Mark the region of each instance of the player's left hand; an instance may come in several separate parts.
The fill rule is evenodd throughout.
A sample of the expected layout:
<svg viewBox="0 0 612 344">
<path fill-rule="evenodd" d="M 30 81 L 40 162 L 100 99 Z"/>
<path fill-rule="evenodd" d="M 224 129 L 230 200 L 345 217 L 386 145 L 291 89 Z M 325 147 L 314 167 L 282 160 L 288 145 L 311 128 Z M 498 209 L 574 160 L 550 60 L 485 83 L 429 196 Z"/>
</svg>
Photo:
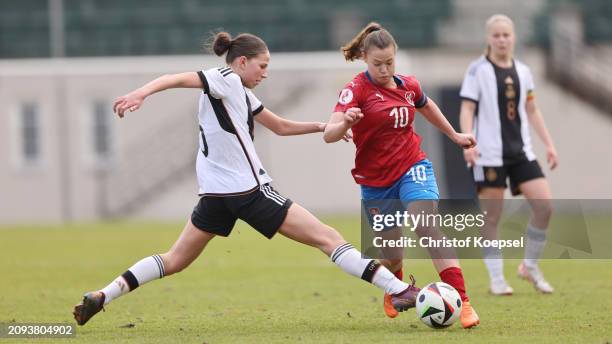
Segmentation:
<svg viewBox="0 0 612 344">
<path fill-rule="evenodd" d="M 547 147 L 547 161 L 551 170 L 554 170 L 558 165 L 558 155 L 554 146 L 550 145 L 552 146 Z"/>
<path fill-rule="evenodd" d="M 358 123 L 364 116 L 360 108 L 358 108 L 352 107 L 354 108 L 349 108 L 344 114 L 344 121 L 348 128 L 349 128 Z"/>
<path fill-rule="evenodd" d="M 138 90 L 136 90 L 127 94 L 116 99 L 113 105 L 113 110 L 120 118 L 124 118 L 125 111 L 129 111 L 132 112 L 138 110 L 142 104 L 145 98 Z"/>
<path fill-rule="evenodd" d="M 477 143 L 475 138 L 472 134 L 456 133 L 455 133 L 452 138 L 453 142 L 465 149 L 471 148 L 475 147 Z"/>
</svg>

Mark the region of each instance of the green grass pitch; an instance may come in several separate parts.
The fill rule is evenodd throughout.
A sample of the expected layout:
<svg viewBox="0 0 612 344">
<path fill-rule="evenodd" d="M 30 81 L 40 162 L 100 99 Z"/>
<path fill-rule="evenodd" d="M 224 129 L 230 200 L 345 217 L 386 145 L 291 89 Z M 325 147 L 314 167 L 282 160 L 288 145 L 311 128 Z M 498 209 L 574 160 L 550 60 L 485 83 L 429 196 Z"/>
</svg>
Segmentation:
<svg viewBox="0 0 612 344">
<path fill-rule="evenodd" d="M 76 337 L 68 339 L 13 339 L 19 343 L 100 343 L 119 342 L 142 343 L 364 343 L 437 343 L 441 342 L 460 343 L 612 343 L 612 260 L 549 260 L 541 262 L 543 269 L 556 289 L 554 296 L 538 295 L 530 285 L 515 276 L 518 261 L 506 261 L 506 275 L 516 294 L 510 297 L 492 297 L 487 294 L 488 279 L 481 260 L 462 260 L 469 295 L 482 320 L 482 325 L 472 330 L 463 330 L 458 323 L 445 330 L 432 330 L 420 322 L 412 310 L 394 319 L 386 318 L 382 310 L 382 294 L 377 288 L 343 273 L 324 255 L 315 249 L 291 242 L 280 235 L 269 241 L 241 222 L 229 238 L 215 238 L 196 262 L 182 273 L 150 283 L 115 301 L 83 327 L 78 327 Z M 0 227 L 0 323 L 51 322 L 73 322 L 71 310 L 85 291 L 101 288 L 142 257 L 167 250 L 181 232 L 182 224 L 122 223 L 74 225 L 63 227 Z M 405 270 L 415 275 L 419 286 L 439 279 L 429 260 L 406 260 Z M 353 243 L 359 244 L 359 221 L 343 218 L 327 218 L 326 222 L 337 228 Z M 1 344 L 11 340 L 0 339 Z"/>
</svg>

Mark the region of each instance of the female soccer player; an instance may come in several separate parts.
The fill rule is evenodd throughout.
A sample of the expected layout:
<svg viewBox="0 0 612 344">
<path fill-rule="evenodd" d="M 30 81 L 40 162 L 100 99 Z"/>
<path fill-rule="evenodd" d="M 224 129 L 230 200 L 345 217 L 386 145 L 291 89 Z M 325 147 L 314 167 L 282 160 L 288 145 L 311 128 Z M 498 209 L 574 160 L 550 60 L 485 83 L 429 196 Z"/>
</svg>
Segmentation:
<svg viewBox="0 0 612 344">
<path fill-rule="evenodd" d="M 553 288 L 544 278 L 538 266 L 538 261 L 546 243 L 546 232 L 551 214 L 551 194 L 549 185 L 532 150 L 529 123 L 533 126 L 547 148 L 547 160 L 552 171 L 558 164 L 556 149 L 534 98 L 534 83 L 529 67 L 513 58 L 515 39 L 513 20 L 504 15 L 494 15 L 486 21 L 487 48 L 485 54 L 473 62 L 467 70 L 460 93 L 462 100 L 460 116 L 461 128 L 464 133 L 474 133 L 479 141 L 479 148 L 465 149 L 464 157 L 473 174 L 478 190 L 478 194 L 487 213 L 483 235 L 490 239 L 497 239 L 497 228 L 503 205 L 504 191 L 507 186 L 506 179 L 510 179 L 510 188 L 513 195 L 524 194 L 532 207 L 533 215 L 527 229 L 525 257 L 518 269 L 519 276 L 531 282 L 540 293 L 553 293 Z M 513 290 L 504 278 L 502 253 L 493 248 L 484 250 L 484 260 L 490 276 L 490 293 L 494 295 L 511 295 Z"/>
<path fill-rule="evenodd" d="M 197 156 L 197 172 L 201 197 L 179 238 L 168 252 L 147 257 L 139 261 L 103 289 L 86 293 L 81 303 L 75 306 L 73 313 L 78 324 L 83 325 L 106 304 L 146 283 L 181 271 L 197 258 L 211 239 L 218 235 L 228 237 L 237 219 L 242 219 L 267 238 L 271 238 L 278 232 L 293 240 L 318 248 L 345 272 L 368 281 L 392 295 L 392 303 L 399 311 L 414 307 L 419 288 L 405 283 L 398 279 L 387 269 L 372 259 L 366 259 L 334 229 L 322 223 L 305 209 L 280 194 L 270 186 L 271 178 L 263 167 L 253 145 L 253 119 L 279 135 L 297 135 L 324 131 L 325 124 L 287 121 L 264 107 L 250 90 L 266 78 L 270 55 L 264 41 L 252 34 L 242 34 L 232 39 L 227 32 L 215 34 L 212 49 L 217 56 L 226 55 L 227 66 L 194 72 L 162 76 L 117 99 L 112 107 L 119 117 L 139 109 L 147 96 L 171 88 L 199 88 L 203 90 L 199 102 L 200 151 Z"/>
<path fill-rule="evenodd" d="M 397 46 L 391 34 L 377 23 L 370 23 L 361 32 L 342 48 L 347 62 L 360 58 L 367 63 L 367 71 L 360 73 L 350 81 L 340 93 L 338 102 L 325 130 L 324 137 L 326 142 L 338 141 L 351 129 L 356 147 L 355 168 L 351 171 L 355 180 L 360 185 L 363 202 L 375 200 L 400 200 L 411 214 L 426 213 L 435 214 L 439 195 L 432 165 L 427 159 L 420 147 L 421 138 L 413 130 L 414 113 L 417 109 L 431 123 L 462 147 L 473 147 L 476 142 L 472 134 L 460 134 L 454 130 L 435 103 L 424 94 L 416 77 L 395 74 L 395 58 Z M 479 319 L 469 302 L 461 269 L 453 253 L 440 254 L 430 250 L 434 265 L 443 281 L 453 286 L 460 294 L 463 302 L 461 320 L 463 327 L 467 328 L 479 325 Z M 388 256 L 384 251 L 385 257 L 381 262 L 402 279 L 402 252 L 395 252 Z M 384 298 L 384 309 L 387 316 L 394 318 L 398 312 L 393 308 L 391 295 L 386 294 Z M 432 236 L 441 234 L 434 228 L 422 228 L 416 234 Z M 380 211 L 378 208 L 368 208 L 369 213 Z"/>
</svg>

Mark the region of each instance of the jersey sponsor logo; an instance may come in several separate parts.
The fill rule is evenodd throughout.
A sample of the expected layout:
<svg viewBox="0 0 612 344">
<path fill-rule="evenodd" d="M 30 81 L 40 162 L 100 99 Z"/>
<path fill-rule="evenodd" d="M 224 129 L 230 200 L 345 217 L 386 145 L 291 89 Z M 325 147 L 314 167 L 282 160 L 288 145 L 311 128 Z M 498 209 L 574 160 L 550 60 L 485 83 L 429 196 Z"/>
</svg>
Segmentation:
<svg viewBox="0 0 612 344">
<path fill-rule="evenodd" d="M 379 93 L 375 93 L 375 96 L 380 98 L 382 102 L 383 100 L 384 102 L 384 98 L 383 95 L 382 95 Z"/>
<path fill-rule="evenodd" d="M 343 89 L 340 94 L 338 102 L 343 105 L 347 105 L 348 104 L 352 101 L 353 97 L 353 92 L 349 89 Z"/>
<path fill-rule="evenodd" d="M 405 98 L 409 105 L 414 107 L 415 106 L 414 99 L 415 95 L 416 95 L 414 91 L 407 91 L 409 92 L 405 92 Z"/>
</svg>

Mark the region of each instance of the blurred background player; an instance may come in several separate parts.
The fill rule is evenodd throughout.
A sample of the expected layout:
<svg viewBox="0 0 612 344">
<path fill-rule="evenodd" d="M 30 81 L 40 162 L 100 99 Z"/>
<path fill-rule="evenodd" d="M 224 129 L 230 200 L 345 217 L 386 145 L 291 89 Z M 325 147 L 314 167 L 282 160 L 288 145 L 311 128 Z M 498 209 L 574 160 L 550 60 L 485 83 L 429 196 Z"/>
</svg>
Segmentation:
<svg viewBox="0 0 612 344">
<path fill-rule="evenodd" d="M 556 149 L 534 97 L 534 84 L 532 74 L 527 66 L 513 58 L 515 43 L 514 23 L 506 15 L 493 15 L 486 21 L 486 53 L 470 65 L 465 75 L 460 93 L 462 100 L 460 118 L 461 128 L 464 133 L 475 133 L 479 146 L 464 150 L 465 161 L 471 168 L 483 209 L 487 212 L 485 228 L 482 235 L 487 239 L 497 239 L 497 227 L 503 207 L 504 192 L 509 178 L 511 195 L 524 194 L 533 210 L 533 215 L 528 225 L 524 259 L 518 269 L 518 275 L 532 283 L 537 290 L 543 293 L 553 293 L 553 288 L 544 278 L 538 266 L 538 261 L 546 242 L 546 233 L 551 215 L 551 195 L 550 188 L 533 151 L 529 129 L 530 123 L 546 146 L 547 160 L 552 171 L 558 164 Z M 511 295 L 514 291 L 504 278 L 502 252 L 495 248 L 488 248 L 483 251 L 485 264 L 490 275 L 490 293 L 494 295 Z"/>
<path fill-rule="evenodd" d="M 415 77 L 395 74 L 395 56 L 398 47 L 392 35 L 378 23 L 371 22 L 342 48 L 346 61 L 362 58 L 367 63 L 367 71 L 358 74 L 340 93 L 339 99 L 325 131 L 324 138 L 327 143 L 338 141 L 351 129 L 356 147 L 355 168 L 351 171 L 356 182 L 361 185 L 361 192 L 363 203 L 374 200 L 399 200 L 413 214 L 424 212 L 428 214 L 437 212 L 438 190 L 432 165 L 420 147 L 421 138 L 413 130 L 414 113 L 418 109 L 426 119 L 457 144 L 465 148 L 473 147 L 476 143 L 472 134 L 457 133 L 449 123 L 436 104 L 425 95 Z M 467 328 L 479 325 L 479 319 L 469 302 L 461 269 L 452 249 L 448 250 L 430 250 L 434 265 L 443 281 L 457 289 L 463 301 L 461 321 L 463 327 Z M 389 268 L 398 278 L 402 278 L 402 253 L 399 249 L 394 252 L 384 252 L 385 259 L 381 259 L 382 264 Z M 397 316 L 390 295 L 384 294 L 384 311 L 392 319 Z M 416 233 L 420 236 L 442 235 L 434 228 L 421 227 Z"/>
<path fill-rule="evenodd" d="M 75 306 L 73 313 L 78 324 L 83 325 L 106 304 L 146 283 L 181 271 L 192 263 L 201 253 L 209 241 L 217 235 L 229 236 L 237 219 L 242 219 L 270 240 L 278 232 L 291 239 L 317 248 L 329 256 L 335 264 L 348 273 L 372 283 L 392 295 L 392 306 L 401 311 L 414 307 L 419 289 L 414 286 L 414 281 L 409 285 L 396 278 L 391 272 L 374 260 L 365 258 L 334 229 L 322 223 L 305 209 L 276 192 L 270 185 L 271 179 L 262 165 L 253 145 L 253 119 L 278 135 L 297 135 L 324 131 L 325 123 L 309 123 L 284 120 L 265 108 L 250 90 L 266 78 L 270 55 L 266 44 L 259 37 L 249 34 L 242 34 L 233 39 L 225 31 L 215 35 L 212 47 L 217 56 L 226 55 L 227 66 L 200 71 L 162 76 L 116 100 L 112 109 L 122 118 L 127 110 L 131 112 L 139 109 L 146 97 L 169 88 L 203 88 L 199 103 L 200 149 L 197 155 L 197 172 L 201 197 L 179 238 L 168 252 L 143 258 L 101 290 L 86 293 L 82 302 Z"/>
</svg>

